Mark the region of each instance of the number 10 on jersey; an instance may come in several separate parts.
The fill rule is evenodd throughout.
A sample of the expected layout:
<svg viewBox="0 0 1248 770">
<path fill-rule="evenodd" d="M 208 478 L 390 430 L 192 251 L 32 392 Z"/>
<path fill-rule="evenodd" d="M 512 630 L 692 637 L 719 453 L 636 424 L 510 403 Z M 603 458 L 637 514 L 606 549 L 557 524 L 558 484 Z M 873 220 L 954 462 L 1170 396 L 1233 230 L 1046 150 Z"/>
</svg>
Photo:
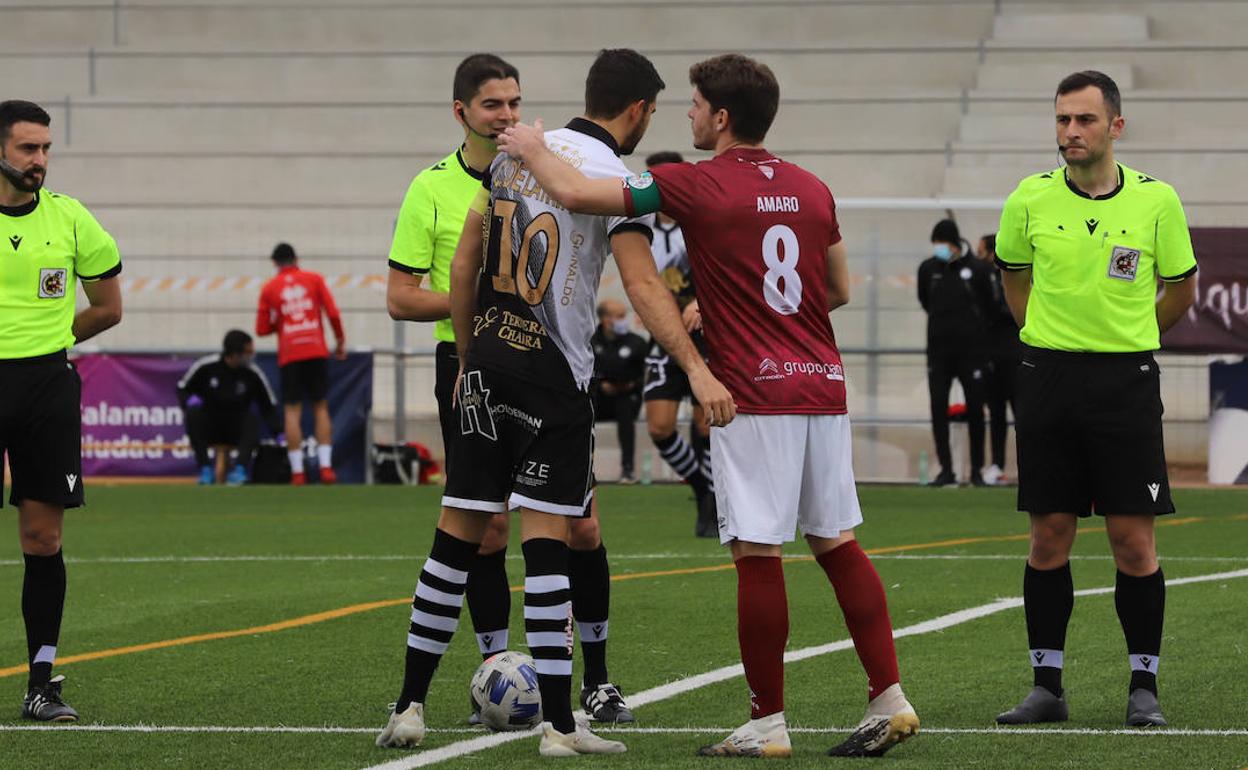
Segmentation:
<svg viewBox="0 0 1248 770">
<path fill-rule="evenodd" d="M 557 220 L 550 212 L 542 212 L 526 227 L 522 235 L 518 252 L 513 249 L 512 229 L 517 205 L 516 201 L 497 198 L 493 201 L 492 216 L 500 221 L 499 235 L 497 247 L 498 271 L 492 278 L 493 287 L 496 292 L 516 295 L 532 307 L 541 303 L 550 284 L 558 255 L 560 243 Z M 535 236 L 544 235 L 545 247 L 540 275 L 535 286 L 530 283 L 528 270 L 530 261 L 530 252 Z"/>
</svg>

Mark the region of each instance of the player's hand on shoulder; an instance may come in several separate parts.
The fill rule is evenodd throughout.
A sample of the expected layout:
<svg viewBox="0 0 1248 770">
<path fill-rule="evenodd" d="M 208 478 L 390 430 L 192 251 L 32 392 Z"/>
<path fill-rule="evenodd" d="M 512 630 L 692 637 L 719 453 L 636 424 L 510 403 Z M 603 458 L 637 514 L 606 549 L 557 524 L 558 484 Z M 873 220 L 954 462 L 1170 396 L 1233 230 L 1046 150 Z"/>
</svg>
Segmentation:
<svg viewBox="0 0 1248 770">
<path fill-rule="evenodd" d="M 504 130 L 499 136 L 497 142 L 499 149 L 515 159 L 521 161 L 527 158 L 528 154 L 540 149 L 545 146 L 543 122 L 539 117 L 532 126 L 522 123 L 518 123 Z"/>
<path fill-rule="evenodd" d="M 730 392 L 707 368 L 703 367 L 689 375 L 690 385 L 696 399 L 703 407 L 709 426 L 720 427 L 727 425 L 736 416 L 736 405 Z"/>
</svg>

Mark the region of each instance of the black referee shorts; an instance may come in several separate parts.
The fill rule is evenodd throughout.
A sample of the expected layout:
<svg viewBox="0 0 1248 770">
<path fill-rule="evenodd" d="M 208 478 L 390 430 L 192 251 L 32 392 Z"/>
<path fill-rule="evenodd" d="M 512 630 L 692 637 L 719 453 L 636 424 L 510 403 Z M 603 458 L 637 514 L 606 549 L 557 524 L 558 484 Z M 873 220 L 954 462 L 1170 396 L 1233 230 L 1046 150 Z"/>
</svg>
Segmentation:
<svg viewBox="0 0 1248 770">
<path fill-rule="evenodd" d="M 63 350 L 56 353 L 35 358 L 0 360 L 0 454 L 7 454 L 12 476 L 11 505 L 27 499 L 67 508 L 79 507 L 84 503 L 81 452 L 81 379 Z M 0 477 L 0 500 L 4 496 Z"/>
<path fill-rule="evenodd" d="M 302 404 L 305 400 L 315 402 L 324 400 L 328 393 L 328 358 L 313 358 L 287 364 L 280 367 L 281 391 L 282 402 L 286 405 Z"/>
<path fill-rule="evenodd" d="M 435 348 L 435 392 L 444 451 L 444 470 L 450 459 L 452 443 L 460 433 L 460 418 L 452 403 L 455 383 L 459 369 L 459 359 L 455 343 L 440 341 Z"/>
<path fill-rule="evenodd" d="M 1075 353 L 1026 347 L 1016 375 L 1016 424 L 1019 476 L 1018 509 L 1035 514 L 1062 512 L 1080 515 L 1159 515 L 1173 512 L 1163 442 L 1159 370 L 1152 353 Z"/>
</svg>

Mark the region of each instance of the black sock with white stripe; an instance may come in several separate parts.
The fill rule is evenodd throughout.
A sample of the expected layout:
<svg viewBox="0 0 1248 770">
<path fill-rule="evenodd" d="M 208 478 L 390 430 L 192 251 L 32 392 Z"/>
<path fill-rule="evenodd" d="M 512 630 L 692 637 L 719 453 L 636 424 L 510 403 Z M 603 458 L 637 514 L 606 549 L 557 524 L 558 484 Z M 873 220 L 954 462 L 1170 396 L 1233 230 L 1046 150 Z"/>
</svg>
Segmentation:
<svg viewBox="0 0 1248 770">
<path fill-rule="evenodd" d="M 695 427 L 691 426 L 690 431 L 691 444 L 698 455 L 700 470 L 707 483 L 708 492 L 714 493 L 715 486 L 713 477 L 709 435 L 704 435 Z"/>
<path fill-rule="evenodd" d="M 527 640 L 538 676 L 544 719 L 560 732 L 566 734 L 575 730 L 571 707 L 572 642 L 572 618 L 568 572 L 569 550 L 565 543 L 548 538 L 534 538 L 523 543 L 526 568 L 525 595 L 525 625 Z"/>
<path fill-rule="evenodd" d="M 506 570 L 506 547 L 496 553 L 476 555 L 468 577 L 466 596 L 474 630 L 483 659 L 507 650 L 509 641 L 509 618 L 511 603 L 511 595 Z"/>
<path fill-rule="evenodd" d="M 573 615 L 576 621 L 584 662 L 583 686 L 594 688 L 609 681 L 606 660 L 610 588 L 610 573 L 605 547 L 601 543 L 596 549 L 589 551 L 571 550 L 569 556 L 569 572 Z"/>
<path fill-rule="evenodd" d="M 25 566 L 21 604 L 27 638 L 29 670 L 28 689 L 45 686 L 49 682 L 55 658 L 66 593 L 66 573 L 62 551 L 50 556 L 24 554 Z"/>
<path fill-rule="evenodd" d="M 1165 596 L 1165 585 L 1163 571 L 1159 567 L 1156 572 L 1148 576 L 1134 577 L 1118 571 L 1116 580 L 1115 603 L 1118 616 L 1126 639 L 1132 673 L 1129 687 L 1131 691 L 1142 688 L 1157 695 L 1157 675 L 1164 620 Z"/>
<path fill-rule="evenodd" d="M 680 477 L 688 482 L 694 490 L 695 494 L 700 497 L 709 491 L 707 479 L 702 473 L 697 452 L 690 445 L 678 432 L 673 432 L 670 436 L 664 439 L 655 441 L 655 445 L 663 459 Z"/>
<path fill-rule="evenodd" d="M 1024 579 L 1024 597 L 1030 661 L 1033 667 L 1034 686 L 1043 686 L 1059 698 L 1062 694 L 1062 677 L 1065 637 L 1074 602 L 1074 586 L 1069 561 L 1061 567 L 1050 570 L 1037 570 L 1027 563 Z"/>
<path fill-rule="evenodd" d="M 456 629 L 462 606 L 469 571 L 479 545 L 458 539 L 439 529 L 435 533 L 430 555 L 423 566 L 412 603 L 411 623 L 408 636 L 403 690 L 396 703 L 396 713 L 401 713 L 413 702 L 424 703 L 434 673 Z"/>
</svg>

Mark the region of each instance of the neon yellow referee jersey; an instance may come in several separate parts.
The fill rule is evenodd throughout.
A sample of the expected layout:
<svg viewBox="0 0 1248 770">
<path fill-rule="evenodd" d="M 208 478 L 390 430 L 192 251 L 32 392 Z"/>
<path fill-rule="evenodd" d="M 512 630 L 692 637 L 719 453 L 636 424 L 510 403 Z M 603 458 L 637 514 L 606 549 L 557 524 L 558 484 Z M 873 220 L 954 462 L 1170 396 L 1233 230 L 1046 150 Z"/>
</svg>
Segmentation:
<svg viewBox="0 0 1248 770">
<path fill-rule="evenodd" d="M 1184 280 L 1198 270 L 1180 198 L 1169 184 L 1119 165 L 1119 184 L 1113 192 L 1093 199 L 1072 185 L 1061 168 L 1025 178 L 1005 202 L 996 243 L 999 266 L 1006 270 L 1032 269 L 1032 286 L 1020 339 L 1029 346 L 1066 351 L 1099 352 L 1133 352 L 1155 350 L 1160 346 L 1155 306 L 1158 279 L 1169 282 Z"/>
<path fill-rule="evenodd" d="M 0 320 L 0 360 L 35 357 L 69 349 L 75 342 L 72 331 L 76 302 L 76 280 L 95 281 L 118 275 L 122 268 L 116 243 L 78 200 L 44 188 L 30 204 L 14 208 L 0 207 Z"/>
<path fill-rule="evenodd" d="M 409 187 L 398 217 L 389 257 L 389 266 L 412 274 L 429 275 L 429 288 L 436 292 L 450 293 L 450 265 L 471 203 L 482 186 L 484 174 L 469 168 L 458 149 L 440 162 L 418 174 Z M 433 336 L 440 341 L 455 342 L 452 320 L 444 319 L 436 322 Z"/>
</svg>

